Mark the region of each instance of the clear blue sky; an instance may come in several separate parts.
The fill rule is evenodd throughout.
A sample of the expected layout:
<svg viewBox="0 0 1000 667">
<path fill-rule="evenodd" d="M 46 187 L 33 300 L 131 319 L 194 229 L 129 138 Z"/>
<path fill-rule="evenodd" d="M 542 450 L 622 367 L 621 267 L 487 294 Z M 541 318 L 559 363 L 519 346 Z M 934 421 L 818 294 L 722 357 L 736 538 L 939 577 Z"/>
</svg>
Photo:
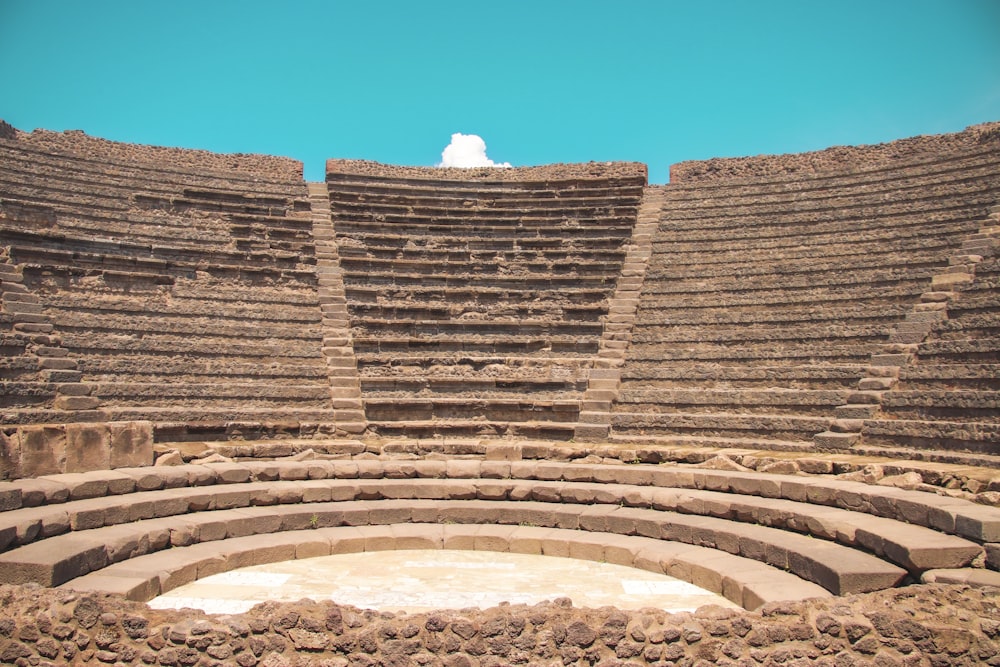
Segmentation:
<svg viewBox="0 0 1000 667">
<path fill-rule="evenodd" d="M 485 138 L 490 159 L 516 165 L 634 159 L 649 164 L 651 182 L 666 182 L 669 164 L 686 159 L 804 151 L 844 144 L 876 143 L 913 135 L 958 131 L 971 124 L 1000 120 L 1000 0 L 627 0 L 381 1 L 136 0 L 110 1 L 0 0 L 0 117 L 22 129 L 82 129 L 90 134 L 121 141 L 290 156 L 305 161 L 308 180 L 321 180 L 326 157 L 359 158 L 399 164 L 434 165 L 454 131 Z"/>
</svg>

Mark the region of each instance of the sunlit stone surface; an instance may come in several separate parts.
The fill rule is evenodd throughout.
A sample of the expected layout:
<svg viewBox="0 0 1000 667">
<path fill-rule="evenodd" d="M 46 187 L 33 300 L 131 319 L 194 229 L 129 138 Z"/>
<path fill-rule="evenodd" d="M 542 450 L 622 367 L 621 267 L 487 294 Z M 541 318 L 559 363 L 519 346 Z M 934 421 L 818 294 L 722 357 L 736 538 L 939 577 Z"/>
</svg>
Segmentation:
<svg viewBox="0 0 1000 667">
<path fill-rule="evenodd" d="M 206 577 L 156 598 L 149 605 L 158 608 L 196 608 L 215 614 L 241 613 L 266 600 L 294 601 L 304 598 L 329 600 L 362 608 L 413 612 L 472 607 L 487 608 L 505 602 L 531 604 L 560 597 L 569 597 L 577 607 L 613 606 L 632 609 L 655 607 L 670 611 L 688 611 L 709 603 L 736 608 L 728 600 L 675 578 L 622 566 L 563 558 L 508 553 L 436 550 L 405 550 L 338 555 L 255 566 Z"/>
</svg>

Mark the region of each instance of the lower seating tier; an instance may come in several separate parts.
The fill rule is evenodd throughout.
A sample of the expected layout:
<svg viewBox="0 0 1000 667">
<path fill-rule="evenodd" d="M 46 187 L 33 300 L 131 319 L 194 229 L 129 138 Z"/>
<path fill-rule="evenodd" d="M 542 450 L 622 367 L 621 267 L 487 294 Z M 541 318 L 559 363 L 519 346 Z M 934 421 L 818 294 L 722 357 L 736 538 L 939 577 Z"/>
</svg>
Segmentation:
<svg viewBox="0 0 1000 667">
<path fill-rule="evenodd" d="M 116 592 L 142 597 L 160 592 L 162 565 L 171 558 L 190 581 L 200 569 L 183 554 L 210 552 L 217 568 L 221 554 L 276 545 L 289 558 L 288 544 L 330 541 L 335 534 L 374 549 L 373 539 L 403 540 L 381 548 L 443 547 L 449 537 L 471 539 L 464 548 L 485 548 L 486 540 L 510 550 L 511 538 L 562 541 L 550 544 L 548 553 L 605 559 L 641 567 L 640 552 L 625 547 L 620 538 L 643 538 L 643 547 L 692 554 L 685 545 L 698 546 L 706 568 L 725 575 L 716 565 L 776 575 L 762 566 L 776 568 L 835 594 L 876 590 L 913 581 L 931 570 L 1000 567 L 1000 510 L 953 498 L 829 478 L 716 470 L 685 466 L 618 465 L 522 461 L 368 459 L 328 461 L 262 461 L 126 469 L 59 475 L 0 483 L 0 575 L 4 582 L 94 587 L 117 586 Z M 242 543 L 228 541 L 265 535 L 264 539 Z M 229 568 L 246 560 L 235 554 Z"/>
</svg>

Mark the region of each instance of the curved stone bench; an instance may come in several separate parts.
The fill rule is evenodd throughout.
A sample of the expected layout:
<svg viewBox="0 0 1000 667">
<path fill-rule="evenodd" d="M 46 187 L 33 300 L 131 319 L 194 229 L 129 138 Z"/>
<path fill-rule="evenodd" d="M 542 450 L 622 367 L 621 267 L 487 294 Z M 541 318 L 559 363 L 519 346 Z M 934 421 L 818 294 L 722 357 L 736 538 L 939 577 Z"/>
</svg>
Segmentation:
<svg viewBox="0 0 1000 667">
<path fill-rule="evenodd" d="M 491 523 L 539 526 L 643 536 L 712 547 L 786 569 L 837 594 L 877 590 L 898 585 L 907 571 L 852 548 L 775 528 L 703 516 L 697 517 L 659 510 L 624 507 L 615 504 L 593 505 L 569 505 L 553 492 L 550 500 L 527 500 L 545 497 L 545 489 L 536 494 L 527 484 L 520 487 L 525 500 L 462 500 L 483 496 L 473 483 L 454 485 L 454 493 L 444 485 L 405 483 L 396 486 L 409 486 L 401 500 L 384 500 L 378 484 L 357 484 L 329 485 L 330 490 L 352 500 L 251 507 L 251 490 L 239 487 L 257 486 L 257 493 L 266 493 L 265 485 L 241 485 L 220 489 L 204 489 L 189 500 L 182 489 L 151 494 L 159 497 L 133 507 L 154 518 L 132 520 L 121 507 L 76 516 L 76 530 L 29 543 L 0 555 L 0 576 L 5 584 L 33 582 L 52 586 L 138 555 L 179 545 L 317 526 L 360 525 L 390 523 Z M 497 497 L 506 495 L 507 488 L 495 489 Z M 118 521 L 109 525 L 99 525 L 110 518 Z"/>
<path fill-rule="evenodd" d="M 966 567 L 984 555 L 984 549 L 975 543 L 930 529 L 840 509 L 814 506 L 797 502 L 695 490 L 675 490 L 612 484 L 549 482 L 504 480 L 367 479 L 354 481 L 328 480 L 241 483 L 191 489 L 172 489 L 119 496 L 93 498 L 65 504 L 13 510 L 0 514 L 0 551 L 12 545 L 20 546 L 62 533 L 207 510 L 358 499 L 482 499 L 518 501 L 525 500 L 582 505 L 620 505 L 708 517 L 787 530 L 865 550 L 907 569 L 915 577 L 929 569 Z"/>
<path fill-rule="evenodd" d="M 168 488 L 278 480 L 416 478 L 455 479 L 508 479 L 600 483 L 676 489 L 695 489 L 786 500 L 843 509 L 921 526 L 961 537 L 980 544 L 1000 542 L 1000 509 L 944 496 L 816 476 L 716 470 L 684 466 L 636 464 L 630 465 L 570 463 L 547 461 L 501 461 L 474 459 L 414 460 L 377 459 L 373 460 L 250 461 L 235 463 L 136 468 L 55 475 L 0 483 L 0 511 L 81 499 Z"/>
<path fill-rule="evenodd" d="M 830 596 L 826 590 L 772 566 L 704 547 L 665 542 L 649 538 L 602 533 L 583 533 L 567 529 L 481 524 L 448 525 L 407 523 L 372 526 L 322 528 L 292 531 L 265 536 L 249 536 L 187 546 L 137 557 L 77 578 L 60 587 L 75 590 L 120 594 L 134 600 L 146 601 L 196 579 L 242 567 L 288 560 L 357 552 L 408 549 L 445 549 L 495 551 L 586 559 L 638 568 L 672 576 L 723 596 L 751 611 L 767 603 Z"/>
</svg>

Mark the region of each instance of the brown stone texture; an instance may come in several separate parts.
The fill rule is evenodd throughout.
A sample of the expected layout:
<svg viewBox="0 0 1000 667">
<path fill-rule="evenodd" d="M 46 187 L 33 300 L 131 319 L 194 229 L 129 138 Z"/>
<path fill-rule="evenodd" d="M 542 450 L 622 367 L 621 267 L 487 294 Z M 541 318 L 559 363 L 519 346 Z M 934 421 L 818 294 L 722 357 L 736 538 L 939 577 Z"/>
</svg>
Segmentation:
<svg viewBox="0 0 1000 667">
<path fill-rule="evenodd" d="M 1000 663 L 997 593 L 958 586 L 932 585 L 835 599 L 773 604 L 753 613 L 706 607 L 694 613 L 668 614 L 653 609 L 630 612 L 576 608 L 566 599 L 531 606 L 515 605 L 488 609 L 393 615 L 340 606 L 330 602 L 264 603 L 242 615 L 215 617 L 196 612 L 161 611 L 114 597 L 8 586 L 0 588 L 5 617 L 0 623 L 0 662 L 34 664 L 44 660 L 60 664 L 261 665 L 491 665 L 800 664 L 823 665 L 979 665 Z"/>
<path fill-rule="evenodd" d="M 670 166 L 670 183 L 686 183 L 736 178 L 751 179 L 798 175 L 822 174 L 828 172 L 849 171 L 890 166 L 916 160 L 932 160 L 945 153 L 973 150 L 996 143 L 1000 136 L 1000 123 L 986 123 L 969 127 L 961 133 L 918 136 L 875 145 L 839 146 L 806 153 L 725 158 L 682 162 Z"/>
<path fill-rule="evenodd" d="M 329 159 L 326 164 L 327 174 L 346 174 L 397 179 L 417 179 L 441 181 L 499 182 L 536 182 L 601 179 L 606 178 L 640 179 L 644 182 L 647 176 L 647 167 L 641 163 L 615 162 L 596 162 L 569 164 L 556 164 L 526 167 L 500 168 L 493 167 L 471 168 L 445 168 L 400 166 L 360 160 Z"/>
<path fill-rule="evenodd" d="M 259 154 L 222 154 L 199 150 L 124 143 L 91 136 L 79 130 L 60 132 L 38 130 L 28 133 L 16 131 L 16 136 L 8 130 L 0 134 L 0 138 L 14 138 L 39 150 L 71 153 L 83 158 L 100 161 L 134 163 L 158 163 L 180 172 L 195 170 L 205 170 L 217 172 L 235 172 L 253 176 L 277 177 L 288 180 L 301 179 L 303 171 L 302 162 L 293 159 Z"/>
<path fill-rule="evenodd" d="M 5 368 L 4 422 L 16 424 L 152 420 L 161 433 L 181 439 L 228 438 L 335 433 L 334 422 L 344 417 L 330 399 L 331 380 L 322 347 L 329 331 L 324 327 L 322 295 L 317 290 L 317 262 L 310 205 L 299 162 L 271 156 L 219 155 L 200 151 L 121 144 L 74 133 L 36 132 L 0 137 L 0 157 L 6 177 L 0 188 L 0 290 L 4 349 L 19 350 Z M 149 459 L 148 445 L 136 440 L 139 450 L 109 465 L 129 465 Z M 70 460 L 70 470 L 94 467 L 95 463 Z M 96 457 L 93 446 L 77 450 Z"/>
<path fill-rule="evenodd" d="M 83 472 L 95 470 L 107 470 L 110 466 L 112 446 L 110 433 L 107 424 L 69 424 L 65 426 L 66 436 L 66 460 L 64 472 Z"/>
<path fill-rule="evenodd" d="M 152 425 L 148 422 L 113 422 L 108 424 L 111 442 L 110 463 L 110 468 L 135 467 L 153 465 L 153 434 Z"/>
<path fill-rule="evenodd" d="M 66 459 L 66 431 L 64 426 L 29 426 L 19 430 L 21 460 L 20 471 L 23 476 L 34 477 L 64 472 Z"/>
<path fill-rule="evenodd" d="M 582 412 L 592 407 L 582 402 L 591 376 L 603 366 L 604 320 L 618 316 L 610 302 L 625 263 L 646 176 L 644 165 L 629 163 L 595 163 L 509 169 L 445 169 L 389 166 L 366 162 L 332 160 L 327 163 L 327 187 L 346 304 L 342 317 L 349 323 L 354 358 L 330 360 L 347 373 L 358 373 L 369 431 L 381 436 L 531 435 L 559 439 L 573 438 Z"/>
</svg>

